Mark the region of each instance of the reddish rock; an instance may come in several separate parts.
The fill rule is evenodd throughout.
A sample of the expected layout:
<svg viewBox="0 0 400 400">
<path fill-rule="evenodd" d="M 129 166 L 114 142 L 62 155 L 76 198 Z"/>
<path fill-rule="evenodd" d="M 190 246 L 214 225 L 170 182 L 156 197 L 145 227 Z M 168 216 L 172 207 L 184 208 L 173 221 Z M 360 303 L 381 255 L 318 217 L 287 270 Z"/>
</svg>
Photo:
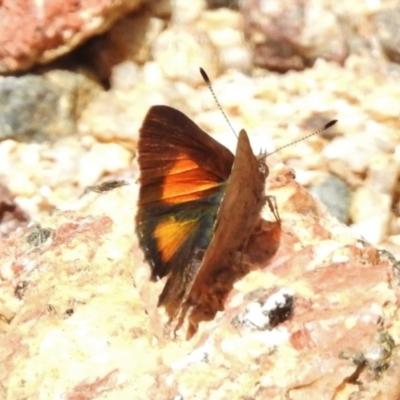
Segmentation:
<svg viewBox="0 0 400 400">
<path fill-rule="evenodd" d="M 114 21 L 128 12 L 138 8 L 143 0 L 82 0 L 78 2 L 73 0 L 56 0 L 41 2 L 37 2 L 33 0 L 3 0 L 0 4 L 0 73 L 5 74 L 27 69 L 36 64 L 46 63 L 68 52 L 89 38 L 105 31 Z"/>
<path fill-rule="evenodd" d="M 328 215 L 306 190 L 296 183 L 290 170 L 272 171 L 268 184 L 268 194 L 276 197 L 282 222 L 278 249 L 268 264 L 254 270 L 236 282 L 224 305 L 225 309 L 212 321 L 201 323 L 197 334 L 189 341 L 185 340 L 185 325 L 173 339 L 169 334 L 164 310 L 155 307 L 164 282 L 149 282 L 150 268 L 145 264 L 135 236 L 133 223 L 136 210 L 137 186 L 133 183 L 120 186 L 114 183 L 105 191 L 89 191 L 67 210 L 55 212 L 40 224 L 49 233 L 45 240 L 28 243 L 26 239 L 32 232 L 18 231 L 0 243 L 1 275 L 0 310 L 2 317 L 0 351 L 0 394 L 5 398 L 34 398 L 51 399 L 61 395 L 70 400 L 94 398 L 103 399 L 196 398 L 200 399 L 219 398 L 318 399 L 345 398 L 398 400 L 400 393 L 398 378 L 400 327 L 399 310 L 400 290 L 394 258 L 360 241 L 344 226 Z M 262 237 L 267 249 L 270 245 L 266 229 Z M 265 220 L 272 220 L 266 207 Z"/>
</svg>

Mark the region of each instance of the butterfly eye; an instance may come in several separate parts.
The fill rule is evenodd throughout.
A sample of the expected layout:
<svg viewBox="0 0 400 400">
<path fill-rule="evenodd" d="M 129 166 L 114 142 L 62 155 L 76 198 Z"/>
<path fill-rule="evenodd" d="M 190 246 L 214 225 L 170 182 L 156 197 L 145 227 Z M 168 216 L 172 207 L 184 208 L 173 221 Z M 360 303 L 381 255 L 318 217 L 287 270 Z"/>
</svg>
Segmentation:
<svg viewBox="0 0 400 400">
<path fill-rule="evenodd" d="M 267 177 L 269 173 L 269 169 L 264 160 L 260 160 L 258 164 L 258 169 L 261 174 L 265 177 Z"/>
</svg>

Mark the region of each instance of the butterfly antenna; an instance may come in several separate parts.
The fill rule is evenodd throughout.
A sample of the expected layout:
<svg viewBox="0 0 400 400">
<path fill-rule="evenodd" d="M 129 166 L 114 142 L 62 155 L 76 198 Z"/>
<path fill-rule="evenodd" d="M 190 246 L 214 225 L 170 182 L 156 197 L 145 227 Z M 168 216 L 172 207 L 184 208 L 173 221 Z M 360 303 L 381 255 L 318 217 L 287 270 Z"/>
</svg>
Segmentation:
<svg viewBox="0 0 400 400">
<path fill-rule="evenodd" d="M 302 141 L 307 139 L 315 135 L 319 134 L 328 129 L 334 125 L 339 121 L 337 120 L 332 120 L 329 122 L 321 128 L 306 136 L 294 141 L 280 147 L 272 152 L 267 154 L 267 156 L 269 156 L 276 153 L 285 148 Z"/>
<path fill-rule="evenodd" d="M 215 101 L 228 124 L 235 136 L 238 137 L 233 127 L 222 108 L 222 107 L 219 102 L 213 89 L 212 86 L 210 79 L 204 69 L 200 67 L 200 72 L 212 95 Z"/>
</svg>

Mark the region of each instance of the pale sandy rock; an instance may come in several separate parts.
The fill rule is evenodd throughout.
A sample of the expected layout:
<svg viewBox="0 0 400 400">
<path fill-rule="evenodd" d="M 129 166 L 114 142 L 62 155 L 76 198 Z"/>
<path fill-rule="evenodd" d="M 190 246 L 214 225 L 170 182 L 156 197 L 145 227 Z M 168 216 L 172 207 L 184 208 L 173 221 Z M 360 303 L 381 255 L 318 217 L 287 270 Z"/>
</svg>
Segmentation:
<svg viewBox="0 0 400 400">
<path fill-rule="evenodd" d="M 188 26 L 200 18 L 202 11 L 204 11 L 206 6 L 205 0 L 195 0 L 188 2 L 184 0 L 172 0 L 172 20 L 174 24 L 184 26 L 184 25 Z"/>
<path fill-rule="evenodd" d="M 51 210 L 66 202 L 71 196 L 75 198 L 81 195 L 87 185 L 93 185 L 99 178 L 103 179 L 129 167 L 132 159 L 132 153 L 124 147 L 114 143 L 98 143 L 93 137 L 83 136 L 78 138 L 74 137 L 66 138 L 53 143 L 30 144 L 17 142 L 9 140 L 0 143 L 0 180 L 8 186 L 11 192 L 16 198 L 17 203 L 30 215 L 35 219 L 42 213 L 46 214 Z"/>
<path fill-rule="evenodd" d="M 131 90 L 140 82 L 141 70 L 138 64 L 131 61 L 125 61 L 121 63 L 114 66 L 111 73 L 110 79 L 110 83 L 114 90 L 124 91 Z"/>
<path fill-rule="evenodd" d="M 384 204 L 386 209 L 390 210 L 390 195 L 383 193 L 379 193 L 374 187 L 365 186 L 356 190 L 353 195 L 353 205 L 351 209 L 351 218 L 354 222 L 358 222 L 372 215 L 381 211 L 381 208 Z"/>
<path fill-rule="evenodd" d="M 396 209 L 394 210 L 393 210 L 396 216 L 391 219 L 390 224 L 390 228 L 389 228 L 391 236 L 391 238 L 392 236 L 394 241 L 397 241 L 396 237 L 400 234 L 400 219 L 398 216 L 397 218 L 398 210 Z"/>
<path fill-rule="evenodd" d="M 392 199 L 396 194 L 399 170 L 397 164 L 392 157 L 382 154 L 379 157 L 375 156 L 374 161 L 369 167 L 367 175 L 363 185 L 358 188 L 354 191 L 352 203 L 350 209 L 350 213 L 353 224 L 352 228 L 370 242 L 376 244 L 383 242 L 387 235 L 397 234 L 395 213 L 398 212 L 392 208 Z"/>
<path fill-rule="evenodd" d="M 94 143 L 91 147 L 91 149 L 82 156 L 79 161 L 78 183 L 80 187 L 86 187 L 98 181 L 104 176 L 106 176 L 125 168 L 130 164 L 132 157 L 130 152 L 119 145 L 112 143 L 108 144 L 98 143 Z M 107 160 L 107 163 L 106 163 L 102 160 Z"/>
<path fill-rule="evenodd" d="M 219 67 L 218 54 L 206 31 L 192 29 L 188 26 L 180 26 L 164 31 L 155 41 L 152 50 L 152 57 L 160 66 L 164 74 L 168 79 L 186 82 L 192 86 L 196 86 L 204 82 L 199 72 L 199 67 L 205 68 L 211 79 L 217 75 Z"/>
<path fill-rule="evenodd" d="M 324 148 L 323 153 L 328 160 L 342 160 L 348 165 L 351 170 L 358 173 L 362 173 L 366 171 L 371 163 L 375 158 L 379 160 L 385 152 L 394 151 L 395 141 L 388 136 L 375 131 L 375 133 L 372 129 L 368 132 L 354 133 L 345 137 L 335 139 Z M 357 153 L 357 157 L 352 156 Z"/>
<path fill-rule="evenodd" d="M 252 67 L 252 56 L 251 51 L 245 42 L 243 30 L 243 18 L 239 13 L 227 8 L 223 8 L 218 10 L 204 12 L 198 22 L 198 27 L 205 30 L 209 33 L 210 39 L 218 49 L 218 53 L 221 70 L 225 70 L 234 69 L 238 71 L 247 72 L 251 71 Z"/>
<path fill-rule="evenodd" d="M 372 244 L 381 246 L 381 242 L 383 244 L 388 235 L 390 220 L 391 216 L 389 212 L 380 211 L 378 214 L 380 204 L 377 204 L 375 211 L 377 211 L 372 215 L 367 217 L 361 221 L 352 223 L 350 226 L 354 233 L 364 240 Z M 395 252 L 398 254 L 398 251 Z"/>
<path fill-rule="evenodd" d="M 375 122 L 376 121 L 391 119 L 397 118 L 400 113 L 400 106 L 397 100 L 400 95 L 400 89 L 394 85 L 390 87 L 385 86 L 384 88 L 375 88 L 372 93 L 368 93 L 365 97 L 363 102 L 363 106 L 373 117 Z"/>
<path fill-rule="evenodd" d="M 164 282 L 149 283 L 150 270 L 137 246 L 133 223 L 136 210 L 137 186 L 132 180 L 119 186 L 114 184 L 90 191 L 63 211 L 57 211 L 40 221 L 42 226 L 14 233 L 0 245 L 2 286 L 0 308 L 6 324 L 0 344 L 0 377 L 4 399 L 29 398 L 53 399 L 58 396 L 70 399 L 98 398 L 103 399 L 196 398 L 200 399 L 225 398 L 327 398 L 356 395 L 360 399 L 381 398 L 396 400 L 400 393 L 396 371 L 400 354 L 393 348 L 400 341 L 398 316 L 399 294 L 398 278 L 389 257 L 355 238 L 350 230 L 328 215 L 303 188 L 297 185 L 289 169 L 273 171 L 267 185 L 269 194 L 275 196 L 282 219 L 280 245 L 273 259 L 261 269 L 256 269 L 235 284 L 222 312 L 212 321 L 201 324 L 199 331 L 191 341 L 184 341 L 184 328 L 174 340 L 165 331 L 166 314 L 155 306 Z M 260 323 L 267 314 L 270 321 L 278 321 L 276 325 L 265 329 L 268 324 Z M 271 243 L 266 239 L 263 245 L 267 248 Z"/>
<path fill-rule="evenodd" d="M 399 52 L 400 48 L 399 35 L 398 36 L 400 11 L 397 7 L 397 4 L 396 7 L 380 10 L 373 16 L 373 20 L 376 30 L 378 39 L 382 48 L 388 59 L 393 61 L 397 63 L 400 61 L 400 56 Z"/>
<path fill-rule="evenodd" d="M 394 157 L 387 154 L 381 154 L 380 157 L 375 157 L 374 163 L 370 165 L 367 178 L 365 184 L 375 190 L 379 193 L 387 194 L 391 197 L 394 196 L 399 175 L 399 164 Z"/>
<path fill-rule="evenodd" d="M 145 67 L 141 68 L 130 62 L 116 65 L 113 70 L 112 80 L 115 84 L 115 89 L 103 93 L 90 103 L 82 115 L 79 125 L 79 130 L 82 134 L 91 135 L 104 142 L 117 142 L 132 150 L 136 149 L 138 131 L 149 108 L 156 104 L 167 104 L 179 109 L 191 115 L 195 115 L 204 109 L 203 97 L 209 102 L 212 98 L 204 83 L 200 90 L 183 81 L 175 82 L 167 79 L 162 68 L 157 63 L 147 63 Z M 192 66 L 197 69 L 194 73 L 198 76 L 194 80 L 202 80 L 197 64 Z M 220 113 L 220 119 L 226 128 L 226 123 Z"/>
<path fill-rule="evenodd" d="M 27 69 L 36 64 L 46 63 L 72 50 L 92 36 L 103 32 L 110 27 L 113 22 L 126 13 L 138 8 L 142 1 L 138 0 L 84 0 L 77 3 L 73 1 L 57 0 L 50 2 L 35 2 L 31 0 L 6 0 L 1 3 L 0 9 L 3 15 L 0 26 L 0 73 L 10 73 Z"/>
<path fill-rule="evenodd" d="M 222 68 L 227 70 L 232 69 L 238 70 L 243 72 L 247 72 L 251 70 L 252 65 L 251 60 L 251 56 L 250 52 L 246 47 L 236 46 L 231 46 L 224 49 L 219 55 L 219 61 Z"/>
<path fill-rule="evenodd" d="M 397 218 L 395 222 L 397 225 L 397 229 L 393 229 L 394 234 L 385 239 L 384 244 L 384 248 L 393 253 L 393 255 L 397 258 L 399 258 L 400 253 L 399 248 L 400 250 L 400 238 L 399 227 L 398 229 L 400 222 L 398 218 Z"/>
<path fill-rule="evenodd" d="M 383 193 L 379 193 L 375 188 L 368 186 L 364 186 L 357 189 L 353 195 L 353 200 L 350 209 L 350 216 L 353 223 L 352 228 L 356 232 L 363 236 L 364 239 L 374 244 L 378 244 L 385 238 L 389 231 L 390 221 L 392 217 L 391 210 L 391 195 Z"/>
<path fill-rule="evenodd" d="M 131 76 L 126 78 L 131 78 L 123 90 L 119 90 L 104 92 L 93 101 L 86 109 L 82 115 L 79 124 L 79 132 L 85 135 L 91 135 L 100 141 L 105 142 L 117 142 L 132 150 L 136 148 L 137 135 L 142 121 L 149 108 L 155 104 L 166 104 L 166 91 L 169 89 L 173 90 L 173 87 L 164 85 L 159 91 L 158 80 L 153 80 L 154 71 L 148 76 L 148 80 L 143 78 L 147 75 L 142 71 L 136 76 L 133 66 L 127 65 L 125 70 L 130 70 Z M 185 94 L 178 94 L 182 102 Z M 116 69 L 116 74 L 120 73 Z M 115 79 L 119 79 L 116 75 Z"/>
</svg>

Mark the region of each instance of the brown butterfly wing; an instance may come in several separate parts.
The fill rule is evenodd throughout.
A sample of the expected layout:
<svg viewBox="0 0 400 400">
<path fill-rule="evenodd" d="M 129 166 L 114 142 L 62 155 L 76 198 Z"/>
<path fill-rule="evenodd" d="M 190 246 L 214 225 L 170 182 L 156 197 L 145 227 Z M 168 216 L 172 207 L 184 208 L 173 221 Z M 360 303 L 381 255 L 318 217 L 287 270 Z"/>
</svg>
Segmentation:
<svg viewBox="0 0 400 400">
<path fill-rule="evenodd" d="M 154 203 L 178 204 L 206 196 L 209 192 L 213 193 L 217 187 L 229 177 L 234 158 L 233 154 L 221 144 L 199 128 L 195 123 L 179 111 L 167 106 L 153 106 L 147 114 L 140 130 L 140 136 L 138 146 L 138 159 L 141 175 L 140 180 L 141 184 L 139 200 L 139 206 L 147 206 Z"/>
<path fill-rule="evenodd" d="M 261 219 L 260 213 L 266 201 L 264 190 L 265 180 L 268 174 L 268 168 L 265 162 L 265 158 L 257 158 L 252 151 L 247 134 L 243 129 L 239 135 L 235 159 L 227 187 L 218 212 L 213 238 L 207 250 L 202 263 L 187 300 L 186 308 L 192 307 L 191 314 L 189 318 L 191 323 L 191 332 L 189 336 L 195 332 L 199 321 L 208 320 L 214 317 L 216 312 L 223 309 L 223 302 L 226 296 L 232 288 L 234 282 L 243 275 L 238 255 L 244 250 L 251 235 Z M 235 264 L 239 270 L 234 268 Z"/>
<path fill-rule="evenodd" d="M 181 301 L 186 295 L 212 237 L 212 231 L 221 198 L 232 167 L 234 157 L 231 152 L 203 131 L 185 115 L 177 110 L 166 106 L 154 106 L 148 112 L 141 128 L 138 146 L 138 161 L 140 169 L 140 186 L 136 227 L 140 244 L 152 269 L 152 278 L 157 279 L 171 273 L 159 300 L 159 304 L 170 305 L 170 315 L 174 314 L 173 309 L 179 307 Z"/>
</svg>

